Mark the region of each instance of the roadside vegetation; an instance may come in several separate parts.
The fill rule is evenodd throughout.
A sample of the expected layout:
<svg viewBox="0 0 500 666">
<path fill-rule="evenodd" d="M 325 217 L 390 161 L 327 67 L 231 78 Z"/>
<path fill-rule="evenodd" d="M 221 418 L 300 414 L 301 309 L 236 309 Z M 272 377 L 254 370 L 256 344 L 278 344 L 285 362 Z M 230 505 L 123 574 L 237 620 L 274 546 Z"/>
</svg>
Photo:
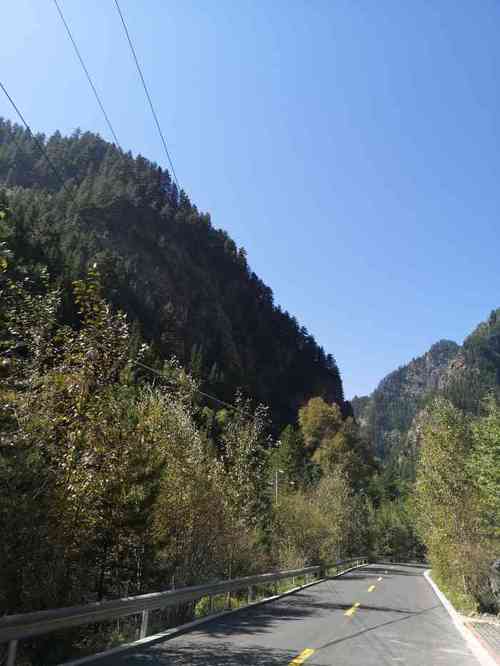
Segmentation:
<svg viewBox="0 0 500 666">
<path fill-rule="evenodd" d="M 91 265 L 85 279 L 74 281 L 70 290 L 52 280 L 43 266 L 18 261 L 10 246 L 17 224 L 9 209 L 7 197 L 2 195 L 0 222 L 2 237 L 0 268 L 0 347 L 1 351 L 0 426 L 0 512 L 4 535 L 0 543 L 0 613 L 7 614 L 72 605 L 283 568 L 324 563 L 380 547 L 379 527 L 386 524 L 391 499 L 382 493 L 381 470 L 352 417 L 344 415 L 338 405 L 317 397 L 306 402 L 279 438 L 274 437 L 267 408 L 237 393 L 231 407 L 216 408 L 199 390 L 199 382 L 173 358 L 163 359 L 133 332 L 125 315 L 105 301 L 98 267 Z M 75 630 L 55 641 L 50 637 L 25 642 L 22 648 L 26 663 L 56 663 L 69 654 L 80 654 L 133 635 L 136 619 L 102 626 L 97 631 Z M 407 552 L 406 532 L 396 527 L 384 539 L 384 550 Z M 159 618 L 166 625 L 193 618 L 201 608 L 188 607 Z M 78 314 L 75 324 L 65 322 L 63 300 Z M 143 365 L 157 370 L 151 374 Z"/>
<path fill-rule="evenodd" d="M 468 342 L 468 359 L 479 357 L 485 369 L 476 382 L 473 370 L 444 393 L 409 408 L 406 400 L 378 399 L 391 418 L 371 413 L 367 421 L 385 431 L 399 423 L 403 432 L 418 414 L 418 443 L 412 448 L 379 446 L 345 401 L 338 365 L 292 317 L 274 305 L 271 291 L 249 270 L 245 253 L 193 206 L 156 165 L 122 152 L 90 134 L 50 138 L 45 145 L 66 179 L 62 189 L 35 151 L 31 138 L 18 127 L 0 120 L 0 175 L 6 188 L 0 191 L 0 487 L 0 615 L 73 605 L 285 568 L 328 563 L 354 555 L 407 560 L 428 558 L 438 580 L 463 609 L 497 610 L 489 585 L 489 566 L 500 553 L 500 410 L 495 385 L 497 359 L 492 346 L 500 326 L 495 317 Z M 137 636 L 139 619 L 131 618 L 22 643 L 20 664 L 48 666 Z M 154 615 L 151 626 L 165 628 L 207 613 L 206 599 L 197 604 Z M 448 359 L 449 344 L 439 352 Z"/>
<path fill-rule="evenodd" d="M 480 610 L 498 613 L 498 599 L 494 596 L 490 580 L 492 563 L 500 554 L 500 405 L 491 393 L 484 401 L 480 414 L 476 417 L 466 414 L 444 398 L 436 399 L 427 410 L 414 492 L 415 515 L 418 531 L 426 546 L 435 579 L 444 587 L 459 609 L 468 612 Z"/>
</svg>

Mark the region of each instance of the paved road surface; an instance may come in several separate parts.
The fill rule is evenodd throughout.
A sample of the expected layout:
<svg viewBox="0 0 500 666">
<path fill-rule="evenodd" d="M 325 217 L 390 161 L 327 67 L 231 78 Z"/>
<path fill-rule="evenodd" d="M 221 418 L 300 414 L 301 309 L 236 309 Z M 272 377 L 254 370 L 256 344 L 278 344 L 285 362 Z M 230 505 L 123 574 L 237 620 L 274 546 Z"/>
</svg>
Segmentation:
<svg viewBox="0 0 500 666">
<path fill-rule="evenodd" d="M 308 666 L 479 666 L 477 662 L 423 575 L 423 568 L 401 565 L 371 565 L 329 581 L 321 583 L 279 600 L 212 621 L 191 632 L 170 640 L 96 661 L 96 666 L 286 666 L 304 663 Z"/>
</svg>

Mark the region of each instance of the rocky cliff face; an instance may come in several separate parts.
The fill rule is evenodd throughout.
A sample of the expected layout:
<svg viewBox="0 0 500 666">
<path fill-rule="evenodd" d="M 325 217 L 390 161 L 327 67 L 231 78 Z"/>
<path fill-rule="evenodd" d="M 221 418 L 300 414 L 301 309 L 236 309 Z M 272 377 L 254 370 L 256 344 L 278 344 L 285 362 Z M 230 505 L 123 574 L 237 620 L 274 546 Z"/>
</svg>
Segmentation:
<svg viewBox="0 0 500 666">
<path fill-rule="evenodd" d="M 402 448 L 404 440 L 418 411 L 423 405 L 428 397 L 438 391 L 443 375 L 461 348 L 453 341 L 443 340 L 433 345 L 423 356 L 414 359 L 408 364 L 387 375 L 380 383 L 371 396 L 353 399 L 352 403 L 356 417 L 360 423 L 365 434 L 372 442 L 376 453 L 383 458 L 388 456 L 391 451 Z"/>
<path fill-rule="evenodd" d="M 377 455 L 384 459 L 415 460 L 424 418 L 425 405 L 436 395 L 441 395 L 466 412 L 476 413 L 486 392 L 500 392 L 500 309 L 497 309 L 468 336 L 462 346 L 447 340 L 442 340 L 431 347 L 428 352 L 386 376 L 370 396 L 355 397 L 352 401 L 355 416 L 359 423 L 365 436 L 371 441 Z"/>
<path fill-rule="evenodd" d="M 468 412 L 477 412 L 482 399 L 487 392 L 498 392 L 500 385 L 500 309 L 492 311 L 487 320 L 479 324 L 476 328 L 465 340 L 463 345 L 439 380 L 439 392 L 448 398 L 458 407 Z"/>
</svg>

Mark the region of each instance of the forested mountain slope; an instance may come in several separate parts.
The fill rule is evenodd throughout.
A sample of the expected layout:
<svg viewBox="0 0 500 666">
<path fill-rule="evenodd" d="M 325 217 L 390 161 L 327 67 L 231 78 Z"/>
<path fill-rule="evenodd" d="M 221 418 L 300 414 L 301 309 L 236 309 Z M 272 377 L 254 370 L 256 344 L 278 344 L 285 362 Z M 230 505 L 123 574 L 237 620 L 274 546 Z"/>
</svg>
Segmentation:
<svg viewBox="0 0 500 666">
<path fill-rule="evenodd" d="M 365 434 L 372 442 L 378 455 L 384 458 L 399 457 L 414 453 L 419 427 L 419 413 L 433 397 L 439 395 L 448 399 L 458 408 L 472 414 L 478 414 L 482 398 L 490 391 L 498 391 L 500 384 L 500 309 L 492 312 L 488 320 L 480 324 L 461 346 L 453 342 L 444 340 L 433 345 L 427 353 L 386 376 L 370 396 L 355 397 L 352 402 L 354 413 Z"/>
<path fill-rule="evenodd" d="M 474 331 L 466 338 L 463 344 L 440 378 L 439 385 L 439 391 L 452 401 L 456 406 L 468 412 L 475 413 L 483 396 L 489 391 L 498 392 L 500 385 L 500 308 L 492 311 L 488 319 L 478 325 Z"/>
<path fill-rule="evenodd" d="M 224 232 L 216 231 L 154 165 L 125 155 L 91 135 L 51 139 L 46 144 L 64 175 L 51 174 L 33 152 L 27 135 L 5 124 L 0 156 L 5 178 L 0 187 L 0 482 L 0 522 L 5 528 L 0 544 L 0 615 L 68 606 L 156 591 L 170 584 L 179 587 L 343 558 L 367 549 L 378 550 L 378 508 L 383 496 L 376 462 L 342 400 L 342 386 L 336 365 L 291 317 L 273 306 L 271 293 L 248 268 L 245 257 Z M 56 664 L 137 637 L 134 616 L 116 628 L 106 623 L 90 633 L 87 626 L 59 637 L 22 642 L 18 658 L 27 665 Z M 188 603 L 157 618 L 162 629 L 200 616 L 203 605 Z M 420 547 L 403 514 L 401 538 L 391 551 L 417 552 Z M 232 409 L 213 400 L 200 386 L 232 400 Z M 166 382 L 140 367 L 143 362 L 163 372 Z M 291 420 L 278 438 L 276 431 L 288 412 Z M 255 404 L 255 397 L 271 404 L 274 424 L 265 405 Z M 240 383 L 251 396 L 232 393 Z M 25 169 L 17 170 L 16 153 Z M 110 306 L 109 299 L 129 313 Z"/>
<path fill-rule="evenodd" d="M 344 558 L 364 550 L 374 557 L 420 558 L 427 546 L 434 569 L 479 604 L 498 530 L 500 407 L 490 398 L 479 418 L 469 416 L 448 401 L 430 399 L 443 394 L 466 411 L 479 411 L 480 398 L 500 379 L 500 311 L 495 312 L 460 346 L 446 340 L 385 379 L 372 396 L 354 400 L 359 423 L 350 417 L 337 366 L 291 316 L 273 304 L 272 293 L 249 268 L 244 251 L 195 208 L 155 164 L 123 152 L 92 134 L 39 138 L 55 167 L 54 171 L 31 136 L 10 123 L 0 121 L 0 482 L 0 521 L 5 527 L 0 546 L 0 615 L 65 606 L 162 590 L 167 582 L 180 586 Z M 85 628 L 54 642 L 38 639 L 21 646 L 21 658 L 25 664 L 56 664 L 137 636 L 136 619 L 122 623 L 116 638 L 114 625 L 90 632 Z M 168 375 L 167 383 L 137 368 L 143 360 Z M 206 391 L 232 401 L 234 409 L 223 409 L 207 400 Z M 184 621 L 194 619 L 198 611 L 190 604 L 180 612 Z M 465 542 L 462 529 L 465 503 L 469 503 Z M 270 404 L 275 424 L 270 423 L 268 411 L 254 399 Z M 417 448 L 422 454 L 416 473 L 413 465 Z M 181 617 L 161 619 L 163 629 Z M 375 449 L 386 461 L 374 460 Z M 241 385 L 248 398 L 235 391 Z"/>
<path fill-rule="evenodd" d="M 88 265 L 96 262 L 103 277 L 106 298 L 127 313 L 137 339 L 145 338 L 162 359 L 174 354 L 189 371 L 203 380 L 204 388 L 224 399 L 232 399 L 237 387 L 270 406 L 276 427 L 293 421 L 299 406 L 312 396 L 322 396 L 329 402 L 337 402 L 346 414 L 350 407 L 344 403 L 342 385 L 336 362 L 293 317 L 274 304 L 272 292 L 249 267 L 244 249 L 238 248 L 226 232 L 212 226 L 209 215 L 200 213 L 183 192 L 179 193 L 167 172 L 144 158 L 125 153 L 91 133 L 76 131 L 71 137 L 38 135 L 56 170 L 49 165 L 29 133 L 0 118 L 0 184 L 8 189 L 9 202 L 16 224 L 10 244 L 19 260 L 47 265 L 50 274 L 66 285 L 85 274 Z M 64 317 L 71 323 L 75 315 L 74 304 L 64 289 Z"/>
<path fill-rule="evenodd" d="M 427 353 L 384 377 L 370 397 L 354 398 L 352 402 L 356 417 L 368 433 L 377 453 L 383 457 L 393 448 L 400 446 L 425 396 L 437 388 L 441 374 L 458 351 L 459 347 L 456 343 L 444 340 L 434 344 Z"/>
</svg>

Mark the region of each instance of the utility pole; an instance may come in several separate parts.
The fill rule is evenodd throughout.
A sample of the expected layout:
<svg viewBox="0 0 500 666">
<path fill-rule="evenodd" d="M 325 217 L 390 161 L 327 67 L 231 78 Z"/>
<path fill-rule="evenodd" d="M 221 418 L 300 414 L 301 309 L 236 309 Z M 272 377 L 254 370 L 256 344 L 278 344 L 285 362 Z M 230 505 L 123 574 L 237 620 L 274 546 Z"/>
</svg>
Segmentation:
<svg viewBox="0 0 500 666">
<path fill-rule="evenodd" d="M 275 503 L 277 506 L 278 502 L 278 481 L 279 479 L 278 474 L 282 474 L 284 473 L 283 470 L 277 468 L 275 471 Z"/>
</svg>

